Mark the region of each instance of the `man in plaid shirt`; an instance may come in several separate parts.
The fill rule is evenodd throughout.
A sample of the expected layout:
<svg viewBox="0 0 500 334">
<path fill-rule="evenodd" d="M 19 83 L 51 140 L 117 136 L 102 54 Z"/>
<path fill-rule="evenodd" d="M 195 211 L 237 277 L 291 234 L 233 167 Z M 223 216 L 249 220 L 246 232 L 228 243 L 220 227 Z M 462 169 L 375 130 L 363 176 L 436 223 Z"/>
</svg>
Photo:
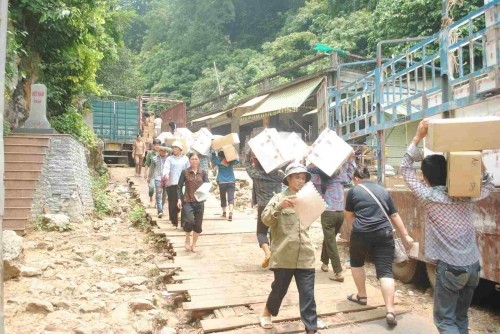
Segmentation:
<svg viewBox="0 0 500 334">
<path fill-rule="evenodd" d="M 446 183 L 447 175 L 447 166 L 445 158 L 440 155 L 429 155 L 422 160 L 422 155 L 417 146 L 427 133 L 428 123 L 426 119 L 419 123 L 416 135 L 408 148 L 401 165 L 401 174 L 410 189 L 425 208 L 426 213 L 425 238 L 425 246 L 424 253 L 427 260 L 436 264 L 436 281 L 434 295 L 434 322 L 440 333 L 468 333 L 468 311 L 474 291 L 479 282 L 480 256 L 476 240 L 476 233 L 473 214 L 475 202 L 487 197 L 494 188 L 491 176 L 483 169 L 483 180 L 480 198 L 464 198 L 450 197 L 447 193 Z M 421 168 L 425 183 L 419 181 L 412 166 L 415 161 L 422 161 Z"/>
</svg>

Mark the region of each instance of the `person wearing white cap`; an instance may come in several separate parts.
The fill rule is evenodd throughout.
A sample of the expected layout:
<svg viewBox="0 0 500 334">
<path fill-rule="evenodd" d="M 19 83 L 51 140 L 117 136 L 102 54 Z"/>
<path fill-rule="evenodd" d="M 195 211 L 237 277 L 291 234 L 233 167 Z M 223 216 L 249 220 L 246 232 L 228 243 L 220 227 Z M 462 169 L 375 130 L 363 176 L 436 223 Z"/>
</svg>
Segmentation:
<svg viewBox="0 0 500 334">
<path fill-rule="evenodd" d="M 167 192 L 169 213 L 169 219 L 174 227 L 178 227 L 178 214 L 181 210 L 177 207 L 178 199 L 178 191 L 177 191 L 179 179 L 182 171 L 190 167 L 188 158 L 182 154 L 182 143 L 177 140 L 172 143 L 173 154 L 168 157 L 163 169 L 163 177 L 167 188 Z"/>
<path fill-rule="evenodd" d="M 302 225 L 294 210 L 296 193 L 311 179 L 311 175 L 303 165 L 298 163 L 291 163 L 286 169 L 283 182 L 288 188 L 272 198 L 262 213 L 262 222 L 271 228 L 271 236 L 272 242 L 270 264 L 270 268 L 274 273 L 274 280 L 271 286 L 271 290 L 263 312 L 260 316 L 260 325 L 266 329 L 273 327 L 271 316 L 277 316 L 281 305 L 293 277 L 295 278 L 299 295 L 300 314 L 307 333 L 315 333 L 317 329 L 317 314 L 314 294 L 315 274 L 315 254 L 313 245 L 307 231 Z"/>
</svg>

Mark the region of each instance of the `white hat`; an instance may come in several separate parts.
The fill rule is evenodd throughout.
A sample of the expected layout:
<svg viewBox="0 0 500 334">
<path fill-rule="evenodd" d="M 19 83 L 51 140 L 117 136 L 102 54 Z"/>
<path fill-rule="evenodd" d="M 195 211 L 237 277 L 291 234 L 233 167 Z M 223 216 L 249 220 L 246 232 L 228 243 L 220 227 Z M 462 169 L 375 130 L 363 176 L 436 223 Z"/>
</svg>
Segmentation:
<svg viewBox="0 0 500 334">
<path fill-rule="evenodd" d="M 172 148 L 174 147 L 178 147 L 182 152 L 183 147 L 182 143 L 180 142 L 182 141 L 176 140 L 172 143 Z"/>
<path fill-rule="evenodd" d="M 285 176 L 283 179 L 283 185 L 284 183 L 287 187 L 288 186 L 288 182 L 287 177 L 293 174 L 304 173 L 306 174 L 306 182 L 309 182 L 311 178 L 311 175 L 307 170 L 305 166 L 299 163 L 291 162 L 287 167 L 285 171 Z"/>
</svg>

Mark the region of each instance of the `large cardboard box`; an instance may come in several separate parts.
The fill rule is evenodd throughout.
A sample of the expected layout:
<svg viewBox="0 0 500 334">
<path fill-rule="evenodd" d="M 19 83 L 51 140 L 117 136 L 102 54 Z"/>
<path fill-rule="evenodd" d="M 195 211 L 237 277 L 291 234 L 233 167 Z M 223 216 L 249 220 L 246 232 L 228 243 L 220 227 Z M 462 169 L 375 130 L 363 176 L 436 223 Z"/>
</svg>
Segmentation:
<svg viewBox="0 0 500 334">
<path fill-rule="evenodd" d="M 428 149 L 435 152 L 472 151 L 488 149 L 500 149 L 500 143 L 499 137 L 500 131 L 500 117 L 496 116 L 487 116 L 485 117 L 475 117 L 444 119 L 437 119 L 429 120 L 428 132 L 425 144 Z"/>
<path fill-rule="evenodd" d="M 447 179 L 448 195 L 455 197 L 476 197 L 480 196 L 481 190 L 482 175 L 481 168 L 481 158 L 482 160 L 481 152 L 473 151 L 469 151 L 465 152 L 452 152 L 448 153 L 448 166 Z"/>
<path fill-rule="evenodd" d="M 238 134 L 234 133 L 231 133 L 223 137 L 217 138 L 215 138 L 212 142 L 212 148 L 215 150 L 219 150 L 228 145 L 238 144 L 240 143 L 239 139 Z"/>
<path fill-rule="evenodd" d="M 309 150 L 309 147 L 302 139 L 297 133 L 291 132 L 293 133 L 289 134 L 285 140 L 287 146 L 289 150 L 289 154 L 292 159 L 296 162 L 301 162 L 307 154 Z"/>
<path fill-rule="evenodd" d="M 292 160 L 289 156 L 289 152 L 282 141 L 276 129 L 272 128 L 265 128 L 260 134 L 249 140 L 248 144 L 254 154 L 267 174 L 287 164 Z"/>
<path fill-rule="evenodd" d="M 194 142 L 191 147 L 194 150 L 203 155 L 209 155 L 209 153 L 213 136 L 212 135 L 208 129 L 204 128 L 202 128 L 195 134 L 196 140 L 195 138 Z"/>
<path fill-rule="evenodd" d="M 233 145 L 227 145 L 222 148 L 222 149 L 224 153 L 225 159 L 229 162 L 240 159 L 239 158 L 238 153 L 236 149 Z"/>
<path fill-rule="evenodd" d="M 348 159 L 354 149 L 348 144 L 333 131 L 327 128 L 319 135 L 318 139 L 313 144 L 307 157 L 307 161 L 314 164 L 326 174 L 332 176 L 344 163 Z"/>
</svg>

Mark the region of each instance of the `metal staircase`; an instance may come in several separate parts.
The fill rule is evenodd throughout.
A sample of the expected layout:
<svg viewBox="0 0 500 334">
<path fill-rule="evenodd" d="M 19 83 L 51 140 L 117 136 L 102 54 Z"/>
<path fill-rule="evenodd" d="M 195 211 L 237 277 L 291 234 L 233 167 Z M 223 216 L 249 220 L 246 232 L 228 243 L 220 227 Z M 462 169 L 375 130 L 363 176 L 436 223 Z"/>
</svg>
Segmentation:
<svg viewBox="0 0 500 334">
<path fill-rule="evenodd" d="M 458 109 L 479 103 L 491 98 L 498 98 L 500 89 L 500 18 L 500 0 L 490 2 L 435 34 L 426 38 L 413 38 L 385 41 L 380 42 L 377 46 L 377 60 L 372 60 L 341 64 L 337 71 L 337 86 L 329 88 L 331 101 L 329 113 L 329 126 L 347 141 L 370 135 L 377 135 L 377 154 L 379 182 L 384 183 L 384 130 L 412 121 L 443 113 L 450 113 Z M 341 85 L 342 70 L 349 67 L 370 66 L 376 67 L 352 83 Z M 420 41 L 409 48 L 407 52 L 382 61 L 382 48 L 384 44 L 413 43 Z"/>
</svg>

